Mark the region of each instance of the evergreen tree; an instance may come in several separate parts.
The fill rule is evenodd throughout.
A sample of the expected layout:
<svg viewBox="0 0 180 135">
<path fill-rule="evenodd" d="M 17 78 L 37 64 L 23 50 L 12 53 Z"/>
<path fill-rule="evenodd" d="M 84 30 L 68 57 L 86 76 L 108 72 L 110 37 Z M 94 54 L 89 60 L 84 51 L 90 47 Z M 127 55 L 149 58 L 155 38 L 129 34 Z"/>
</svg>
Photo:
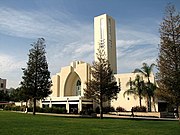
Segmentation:
<svg viewBox="0 0 180 135">
<path fill-rule="evenodd" d="M 159 50 L 158 67 L 159 72 L 158 73 L 158 82 L 159 90 L 158 95 L 169 103 L 176 106 L 177 111 L 180 104 L 180 16 L 179 12 L 176 11 L 175 6 L 170 4 L 166 8 L 165 16 L 160 26 L 160 46 Z"/>
<path fill-rule="evenodd" d="M 91 79 L 87 82 L 86 83 L 86 89 L 84 89 L 84 94 L 86 98 L 88 98 L 92 99 L 97 102 L 100 106 L 100 117 L 102 120 L 103 116 L 103 102 L 107 102 L 113 99 L 117 98 L 117 93 L 119 93 L 121 87 L 117 86 L 117 83 L 114 78 L 113 73 L 113 72 L 103 50 L 99 50 L 98 56 L 97 58 L 98 60 L 94 62 L 93 63 L 92 68 L 91 66 L 91 71 L 92 79 Z"/>
<path fill-rule="evenodd" d="M 44 98 L 51 94 L 51 89 L 50 91 L 51 84 L 50 73 L 48 69 L 48 62 L 47 64 L 45 53 L 46 55 L 45 48 L 45 41 L 43 38 L 39 38 L 38 41 L 32 44 L 32 49 L 30 49 L 29 54 L 29 59 L 27 63 L 27 68 L 24 68 L 23 70 L 23 74 L 24 74 L 22 78 L 23 80 L 21 83 L 21 90 L 22 88 L 25 92 L 26 96 L 33 100 L 33 113 L 35 116 L 36 108 L 36 100 L 39 100 Z"/>
</svg>

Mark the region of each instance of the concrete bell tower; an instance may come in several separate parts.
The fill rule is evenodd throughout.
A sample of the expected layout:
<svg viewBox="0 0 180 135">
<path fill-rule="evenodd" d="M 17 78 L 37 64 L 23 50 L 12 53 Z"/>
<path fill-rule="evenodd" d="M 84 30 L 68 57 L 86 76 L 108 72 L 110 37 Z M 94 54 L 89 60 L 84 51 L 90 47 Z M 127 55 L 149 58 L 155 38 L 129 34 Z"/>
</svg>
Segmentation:
<svg viewBox="0 0 180 135">
<path fill-rule="evenodd" d="M 105 14 L 98 16 L 94 18 L 94 41 L 95 57 L 95 61 L 97 60 L 97 56 L 98 50 L 99 49 L 103 48 L 106 54 L 107 58 L 108 59 L 114 74 L 118 73 L 117 72 L 117 68 L 116 53 L 116 36 L 115 27 L 115 23 L 114 19 L 106 14 Z"/>
</svg>

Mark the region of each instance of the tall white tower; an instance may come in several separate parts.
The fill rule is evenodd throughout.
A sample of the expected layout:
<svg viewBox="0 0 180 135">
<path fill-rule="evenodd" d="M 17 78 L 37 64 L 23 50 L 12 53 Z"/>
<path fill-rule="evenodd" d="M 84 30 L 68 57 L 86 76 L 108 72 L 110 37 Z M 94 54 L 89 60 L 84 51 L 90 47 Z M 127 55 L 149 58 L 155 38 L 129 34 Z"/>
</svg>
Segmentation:
<svg viewBox="0 0 180 135">
<path fill-rule="evenodd" d="M 98 16 L 94 18 L 94 40 L 95 56 L 95 60 L 96 62 L 97 58 L 98 49 L 103 48 L 106 54 L 107 58 L 108 59 L 114 74 L 118 73 L 117 72 L 116 52 L 116 40 L 115 23 L 114 19 L 106 14 L 104 14 L 99 16 Z"/>
</svg>

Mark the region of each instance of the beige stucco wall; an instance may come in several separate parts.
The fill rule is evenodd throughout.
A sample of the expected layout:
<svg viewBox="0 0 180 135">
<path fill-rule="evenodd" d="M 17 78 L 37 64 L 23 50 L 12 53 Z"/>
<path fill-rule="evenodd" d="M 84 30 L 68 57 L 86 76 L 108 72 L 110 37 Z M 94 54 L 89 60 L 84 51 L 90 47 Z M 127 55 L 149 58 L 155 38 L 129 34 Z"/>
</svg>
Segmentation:
<svg viewBox="0 0 180 135">
<path fill-rule="evenodd" d="M 55 99 L 55 97 L 60 97 L 64 99 L 68 99 L 65 97 L 81 97 L 76 95 L 75 89 L 77 80 L 80 80 L 81 82 L 81 95 L 83 98 L 84 93 L 83 89 L 86 87 L 85 82 L 89 80 L 87 79 L 90 79 L 90 66 L 88 63 L 80 62 L 74 61 L 76 62 L 72 62 L 70 66 L 64 67 L 61 70 L 61 72 L 56 74 L 57 75 L 52 76 L 52 81 L 53 83 L 52 88 L 53 92 L 51 96 L 52 99 Z M 128 111 L 130 111 L 132 107 L 137 106 L 139 106 L 139 98 L 134 96 L 135 95 L 125 95 L 125 97 L 124 98 L 123 93 L 130 87 L 126 86 L 126 85 L 130 78 L 130 76 L 133 81 L 138 73 L 127 73 L 123 74 L 116 74 L 114 75 L 117 82 L 119 85 L 119 78 L 120 80 L 121 86 L 121 90 L 118 94 L 118 96 L 117 100 L 112 100 L 110 105 L 116 109 L 119 106 L 124 108 Z M 142 105 L 147 107 L 147 100 L 144 96 L 142 99 Z M 154 76 L 155 75 L 151 74 L 150 79 L 151 82 L 154 82 Z M 157 102 L 155 103 L 156 111 L 158 111 Z M 154 111 L 154 105 L 152 102 L 152 111 Z M 146 82 L 148 80 L 143 76 L 143 78 Z M 141 74 L 138 75 L 142 76 Z M 58 94 L 61 93 L 60 95 Z"/>
<path fill-rule="evenodd" d="M 126 85 L 130 78 L 130 76 L 132 80 L 134 80 L 137 74 L 138 73 L 128 73 L 124 74 L 116 74 L 115 77 L 117 82 L 119 83 L 118 80 L 120 79 L 121 86 L 121 90 L 118 94 L 118 97 L 116 101 L 115 99 L 111 101 L 111 107 L 112 105 L 115 109 L 120 106 L 121 107 L 125 108 L 128 111 L 130 111 L 132 107 L 137 106 L 139 106 L 139 98 L 134 96 L 135 95 L 125 95 L 125 96 L 124 98 L 123 94 L 128 88 L 129 90 L 129 86 L 126 86 Z M 147 107 L 147 99 L 143 97 L 141 103 L 142 101 L 142 105 Z M 155 75 L 151 74 L 150 79 L 150 80 L 153 84 L 154 80 L 154 76 Z M 156 112 L 157 110 L 158 112 L 157 101 L 155 105 L 156 107 Z M 152 105 L 152 111 L 154 111 L 155 110 L 153 104 Z M 146 81 L 148 80 L 144 77 L 142 78 Z M 141 74 L 138 75 L 142 76 Z"/>
<path fill-rule="evenodd" d="M 52 77 L 52 85 L 51 90 L 53 91 L 51 95 L 51 97 L 61 97 L 72 96 L 76 96 L 76 92 L 75 89 L 77 80 L 80 80 L 81 82 L 81 95 L 82 97 L 84 93 L 83 89 L 86 87 L 85 83 L 90 77 L 90 65 L 87 63 L 80 61 L 75 61 L 71 63 L 70 66 L 63 67 L 60 72 L 53 76 Z"/>
<path fill-rule="evenodd" d="M 54 75 L 53 75 L 51 79 L 52 79 L 52 87 L 51 88 L 52 92 L 51 96 L 55 97 L 59 97 L 60 95 L 60 75 L 58 74 Z"/>
</svg>

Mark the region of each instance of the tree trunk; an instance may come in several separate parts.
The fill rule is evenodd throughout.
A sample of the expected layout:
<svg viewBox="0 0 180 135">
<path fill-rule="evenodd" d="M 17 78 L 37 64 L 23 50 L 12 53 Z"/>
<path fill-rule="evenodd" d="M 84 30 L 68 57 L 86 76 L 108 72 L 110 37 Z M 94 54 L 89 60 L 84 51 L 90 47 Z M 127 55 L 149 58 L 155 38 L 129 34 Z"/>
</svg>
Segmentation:
<svg viewBox="0 0 180 135">
<path fill-rule="evenodd" d="M 151 97 L 148 97 L 148 111 L 151 112 Z"/>
<path fill-rule="evenodd" d="M 148 75 L 148 111 L 151 112 L 151 95 L 149 94 L 150 88 L 151 90 L 150 85 L 150 80 Z"/>
<path fill-rule="evenodd" d="M 155 102 L 155 98 L 153 97 L 154 111 L 156 112 L 156 107 Z"/>
<path fill-rule="evenodd" d="M 179 117 L 179 105 L 177 103 L 176 108 L 176 113 L 178 119 Z"/>
<path fill-rule="evenodd" d="M 103 109 L 102 100 L 100 100 L 100 119 L 103 119 Z"/>
<path fill-rule="evenodd" d="M 140 108 L 142 106 L 141 101 L 141 96 L 139 96 L 139 98 Z"/>
<path fill-rule="evenodd" d="M 33 104 L 34 102 L 33 111 L 33 115 L 35 115 L 36 111 L 36 98 L 33 98 Z"/>
</svg>

